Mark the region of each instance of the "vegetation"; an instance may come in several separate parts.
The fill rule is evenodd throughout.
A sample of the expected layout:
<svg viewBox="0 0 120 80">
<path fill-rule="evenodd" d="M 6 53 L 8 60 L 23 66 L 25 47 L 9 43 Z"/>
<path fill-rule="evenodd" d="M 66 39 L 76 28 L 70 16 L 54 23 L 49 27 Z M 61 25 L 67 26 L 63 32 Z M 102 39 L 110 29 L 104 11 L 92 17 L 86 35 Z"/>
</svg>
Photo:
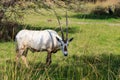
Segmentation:
<svg viewBox="0 0 120 80">
<path fill-rule="evenodd" d="M 85 0 L 87 3 L 82 2 L 78 3 L 73 2 L 76 0 L 72 0 L 69 2 L 70 0 L 56 0 L 55 5 L 48 5 L 49 3 L 48 2 L 53 0 L 45 0 L 47 2 L 43 2 L 44 0 L 36 0 L 38 1 L 42 3 L 43 4 L 38 4 L 38 2 L 30 2 L 29 7 L 24 6 L 25 10 L 17 7 L 16 12 L 19 8 L 20 12 L 23 11 L 19 14 L 24 14 L 23 18 L 21 20 L 17 18 L 17 23 L 13 21 L 16 21 L 14 16 L 8 17 L 7 21 L 9 21 L 9 24 L 5 22 L 5 17 L 1 18 L 3 28 L 2 29 L 0 25 L 0 39 L 4 39 L 0 41 L 0 80 L 120 80 L 120 47 L 120 21 L 119 16 L 116 16 L 119 11 L 119 4 L 118 2 L 112 3 L 108 5 L 107 6 L 108 2 L 104 3 L 99 2 L 97 0 Z M 27 58 L 29 63 L 30 68 L 26 68 L 24 64 L 23 65 L 21 60 L 21 66 L 17 67 L 15 63 L 15 45 L 13 33 L 14 31 L 15 35 L 19 30 L 26 28 L 25 29 L 39 30 L 50 29 L 56 30 L 61 36 L 57 21 L 52 9 L 54 6 L 56 11 L 59 16 L 64 30 L 65 30 L 65 14 L 66 8 L 68 9 L 69 25 L 69 36 L 74 37 L 74 39 L 71 43 L 68 48 L 69 53 L 67 57 L 64 57 L 61 51 L 57 52 L 57 53 L 52 55 L 52 64 L 46 68 L 45 64 L 46 56 L 46 52 L 31 53 L 29 50 Z M 110 13 L 106 12 L 107 7 L 111 5 L 115 5 L 116 8 L 112 8 L 114 14 L 108 14 Z M 9 41 L 3 38 L 2 34 L 5 34 L 10 37 Z M 88 1 L 97 1 L 97 2 L 93 3 L 88 3 Z M 76 6 L 73 4 L 80 4 L 80 6 Z M 21 5 L 28 4 L 28 2 L 27 1 L 26 3 L 25 3 Z M 0 4 L 0 8 L 4 6 L 1 6 Z M 6 8 L 9 10 L 10 6 L 9 8 Z M 98 13 L 102 13 L 102 15 L 100 14 Z M 60 5 L 58 4 L 63 3 Z M 6 17 L 8 14 L 7 12 Z M 66 4 L 69 3 L 69 5 Z M 98 14 L 95 13 L 97 12 Z"/>
<path fill-rule="evenodd" d="M 46 52 L 32 53 L 29 51 L 27 59 L 28 59 L 29 64 L 30 68 L 29 69 L 25 67 L 25 66 L 21 61 L 21 66 L 20 68 L 15 65 L 15 43 L 13 42 L 1 42 L 0 45 L 0 78 L 3 80 L 25 80 L 23 79 L 30 80 L 72 80 L 101 80 L 105 80 L 109 79 L 114 80 L 119 80 L 120 70 L 119 66 L 120 62 L 120 57 L 119 53 L 120 49 L 120 35 L 119 37 L 120 32 L 119 19 L 110 18 L 106 18 L 102 19 L 97 18 L 92 19 L 92 17 L 85 19 L 85 17 L 79 17 L 81 14 L 76 13 L 69 11 L 69 36 L 75 37 L 74 38 L 74 39 L 69 46 L 69 53 L 68 57 L 64 57 L 60 50 L 58 53 L 52 55 L 52 63 L 49 67 L 45 67 Z M 32 12 L 32 15 L 31 13 L 26 15 L 23 23 L 29 26 L 24 26 L 25 28 L 30 29 L 44 29 L 49 28 L 55 30 L 60 34 L 58 27 L 57 21 L 55 15 L 54 15 L 52 10 L 49 10 L 41 9 L 41 11 L 44 15 Z M 61 22 L 64 29 L 65 29 L 65 19 L 63 9 L 56 9 L 58 14 L 61 16 Z"/>
</svg>

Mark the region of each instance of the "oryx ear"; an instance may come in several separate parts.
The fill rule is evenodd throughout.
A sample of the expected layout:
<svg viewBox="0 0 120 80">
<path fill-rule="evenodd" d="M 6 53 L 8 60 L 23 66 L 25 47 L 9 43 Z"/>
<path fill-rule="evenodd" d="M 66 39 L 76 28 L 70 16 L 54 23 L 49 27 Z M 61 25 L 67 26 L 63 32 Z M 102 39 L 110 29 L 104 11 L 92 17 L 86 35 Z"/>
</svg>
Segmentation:
<svg viewBox="0 0 120 80">
<path fill-rule="evenodd" d="M 73 39 L 73 37 L 69 39 L 69 41 L 70 43 Z"/>
<path fill-rule="evenodd" d="M 57 37 L 56 36 L 57 41 L 61 42 L 61 40 Z"/>
</svg>

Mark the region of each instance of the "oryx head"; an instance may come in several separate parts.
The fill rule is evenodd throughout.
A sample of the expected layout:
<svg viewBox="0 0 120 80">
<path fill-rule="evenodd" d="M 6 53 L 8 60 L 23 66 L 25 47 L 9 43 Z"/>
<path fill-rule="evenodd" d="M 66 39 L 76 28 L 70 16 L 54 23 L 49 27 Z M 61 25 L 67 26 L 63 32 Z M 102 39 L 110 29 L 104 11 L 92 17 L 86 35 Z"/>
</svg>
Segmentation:
<svg viewBox="0 0 120 80">
<path fill-rule="evenodd" d="M 68 21 L 67 10 L 66 13 L 66 35 L 65 37 L 61 26 L 61 24 L 59 18 L 56 13 L 55 11 L 54 11 L 58 21 L 61 31 L 62 36 L 62 40 L 57 37 L 56 38 L 61 44 L 61 48 L 64 55 L 65 56 L 69 55 L 68 54 L 68 50 L 67 49 L 69 42 L 70 42 L 74 39 L 72 38 L 68 39 Z"/>
</svg>

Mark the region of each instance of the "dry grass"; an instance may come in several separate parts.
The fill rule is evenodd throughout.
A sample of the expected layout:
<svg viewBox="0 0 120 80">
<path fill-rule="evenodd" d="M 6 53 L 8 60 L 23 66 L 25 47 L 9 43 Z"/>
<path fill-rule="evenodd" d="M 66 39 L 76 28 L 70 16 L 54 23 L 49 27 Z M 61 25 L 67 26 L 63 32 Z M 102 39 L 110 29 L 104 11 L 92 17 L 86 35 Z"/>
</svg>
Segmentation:
<svg viewBox="0 0 120 80">
<path fill-rule="evenodd" d="M 118 0 L 108 0 L 104 2 L 98 2 L 94 5 L 97 6 L 101 6 L 105 7 L 112 6 L 118 3 L 120 1 Z"/>
<path fill-rule="evenodd" d="M 106 0 L 106 1 L 100 2 L 100 1 L 97 1 L 96 3 L 87 3 L 84 5 L 85 7 L 83 7 L 87 9 L 87 11 L 85 13 L 88 13 L 88 14 L 90 13 L 90 14 L 95 14 L 95 15 L 106 15 L 107 14 L 107 15 L 110 14 L 111 15 L 111 13 L 109 12 L 110 9 L 113 15 L 120 16 L 118 15 L 119 13 L 118 11 L 116 12 L 116 8 L 117 8 L 117 11 L 119 7 L 119 3 L 120 3 L 120 1 L 119 0 Z M 118 6 L 116 7 L 116 6 Z M 118 14 L 117 13 L 118 13 Z M 117 14 L 117 15 L 116 14 Z"/>
<path fill-rule="evenodd" d="M 94 6 L 93 7 L 99 6 L 106 7 L 115 5 L 120 1 L 116 0 L 117 1 L 113 0 L 108 0 L 104 2 L 99 2 L 99 1 L 94 4 L 93 3 L 89 3 L 86 5 L 90 6 Z"/>
<path fill-rule="evenodd" d="M 119 0 L 109 0 L 102 2 L 98 1 L 94 4 L 95 3 L 88 3 L 84 5 L 88 7 L 86 8 L 89 8 L 89 11 L 87 12 L 89 12 L 99 6 L 103 8 L 107 8 L 106 9 L 109 7 L 113 7 L 117 4 L 119 3 L 117 2 L 120 2 Z"/>
</svg>

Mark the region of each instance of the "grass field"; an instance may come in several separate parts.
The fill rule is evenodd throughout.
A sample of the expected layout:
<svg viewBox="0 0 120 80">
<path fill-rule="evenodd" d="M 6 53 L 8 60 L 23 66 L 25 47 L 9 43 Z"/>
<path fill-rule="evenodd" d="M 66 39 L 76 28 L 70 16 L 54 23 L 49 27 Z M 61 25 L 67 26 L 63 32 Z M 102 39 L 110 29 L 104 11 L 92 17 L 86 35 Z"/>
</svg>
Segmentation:
<svg viewBox="0 0 120 80">
<path fill-rule="evenodd" d="M 21 61 L 21 66 L 20 68 L 16 67 L 14 63 L 15 55 L 15 42 L 11 41 L 12 42 L 0 42 L 0 80 L 120 80 L 120 19 L 116 19 L 111 17 L 104 17 L 99 19 L 98 17 L 95 18 L 83 16 L 81 18 L 81 14 L 68 11 L 69 21 L 69 37 L 74 37 L 74 39 L 70 44 L 68 48 L 69 53 L 70 54 L 66 57 L 65 58 L 61 51 L 59 51 L 55 54 L 52 55 L 52 63 L 49 67 L 45 67 L 46 53 L 47 52 L 32 53 L 29 51 L 27 59 L 28 59 L 29 64 L 30 68 L 29 69 L 25 67 L 25 66 Z M 26 27 L 24 28 L 41 29 L 45 29 L 49 28 L 55 30 L 60 34 L 60 30 L 59 32 L 58 27 L 57 21 L 52 11 L 45 10 L 41 10 L 41 14 L 33 13 L 35 12 L 29 13 L 25 16 L 24 24 L 28 25 L 23 27 Z M 64 29 L 65 29 L 65 23 L 64 10 L 59 10 L 58 8 L 57 12 L 61 17 L 61 22 Z"/>
</svg>

